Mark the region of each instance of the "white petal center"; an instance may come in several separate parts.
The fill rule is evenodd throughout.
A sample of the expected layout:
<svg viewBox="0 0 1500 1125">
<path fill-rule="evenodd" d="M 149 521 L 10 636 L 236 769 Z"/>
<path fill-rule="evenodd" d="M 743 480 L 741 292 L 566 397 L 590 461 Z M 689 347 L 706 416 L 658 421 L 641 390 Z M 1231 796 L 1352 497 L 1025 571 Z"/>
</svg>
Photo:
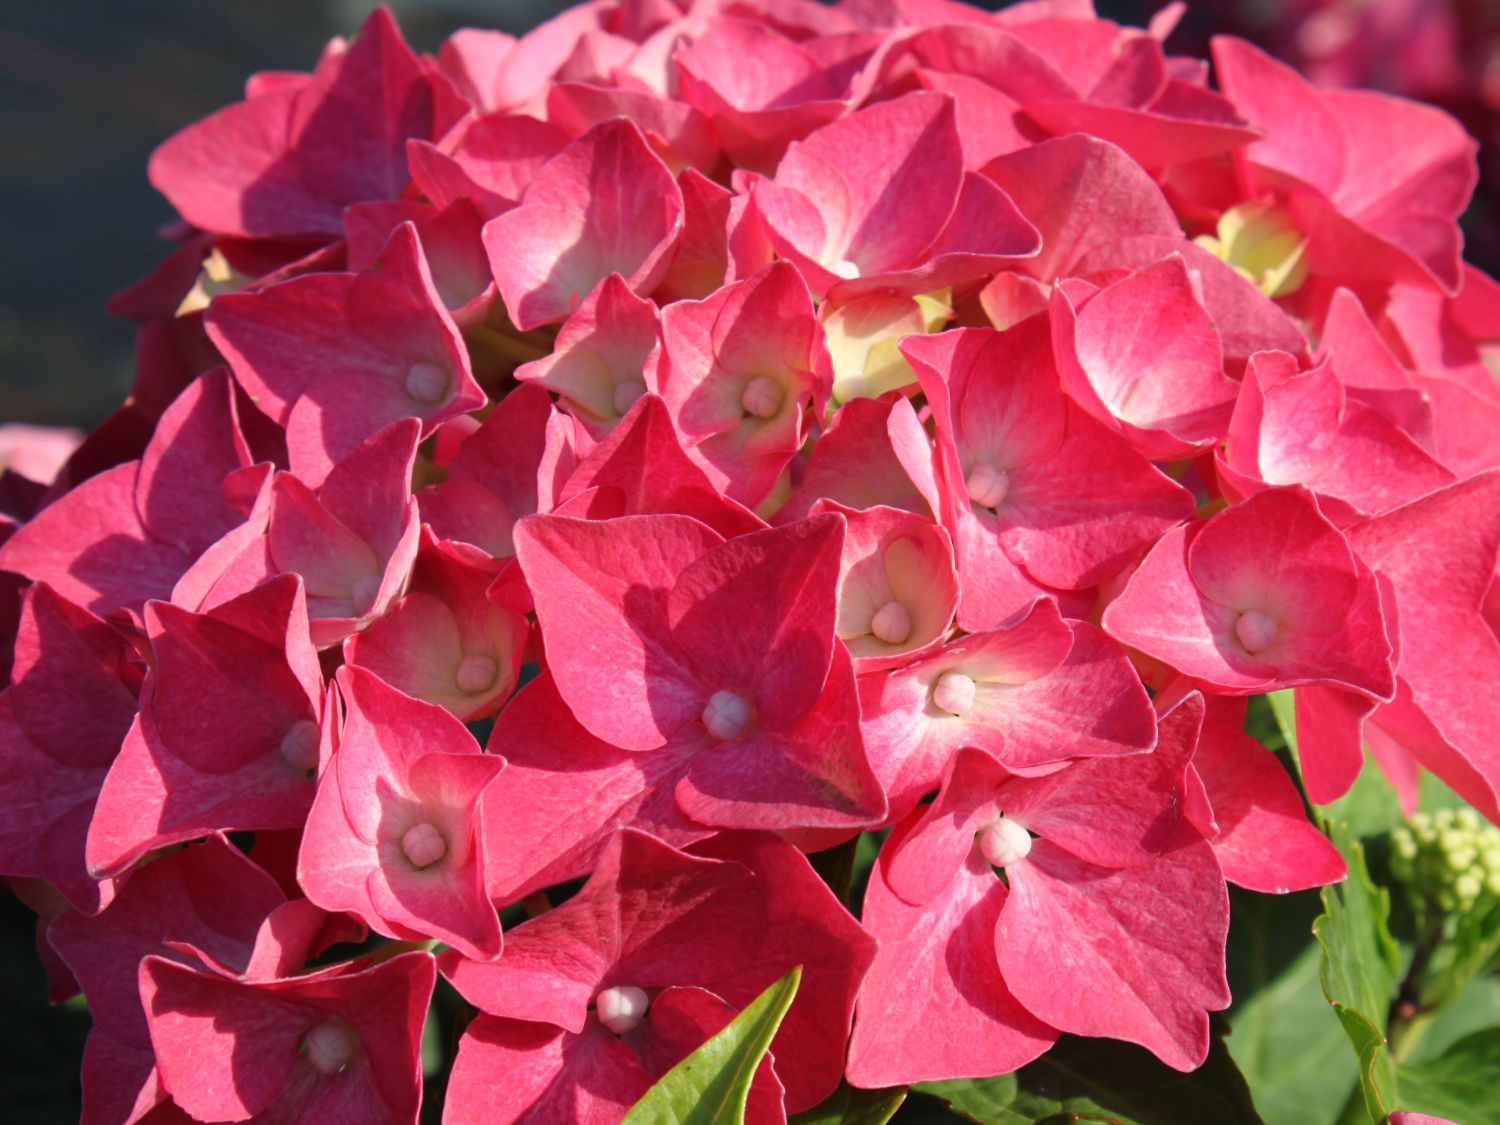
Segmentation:
<svg viewBox="0 0 1500 1125">
<path fill-rule="evenodd" d="M 710 735 L 722 741 L 729 741 L 739 738 L 748 728 L 753 717 L 753 709 L 748 701 L 733 691 L 721 690 L 714 693 L 708 701 L 702 714 L 702 720 Z"/>
<path fill-rule="evenodd" d="M 410 398 L 421 403 L 434 404 L 439 402 L 447 396 L 451 382 L 448 372 L 438 365 L 426 362 L 420 362 L 413 365 L 408 371 L 405 382 L 406 391 Z"/>
<path fill-rule="evenodd" d="M 1253 654 L 1263 651 L 1272 645 L 1278 635 L 1278 624 L 1272 617 L 1259 611 L 1249 610 L 1241 614 L 1235 624 L 1236 635 L 1246 651 Z"/>
<path fill-rule="evenodd" d="M 425 868 L 440 861 L 446 854 L 447 846 L 443 836 L 432 823 L 423 821 L 414 825 L 403 834 L 401 841 L 402 852 L 415 868 Z"/>
<path fill-rule="evenodd" d="M 910 613 L 900 601 L 890 601 L 883 605 L 875 614 L 871 622 L 870 631 L 878 640 L 891 644 L 902 644 L 910 637 L 911 628 Z"/>
<path fill-rule="evenodd" d="M 635 1029 L 642 1021 L 649 1007 L 649 999 L 642 989 L 632 986 L 615 986 L 603 990 L 596 996 L 595 1007 L 600 1022 L 609 1030 L 621 1035 Z"/>
<path fill-rule="evenodd" d="M 1032 847 L 1032 838 L 1027 830 L 1015 821 L 1002 816 L 984 827 L 978 835 L 979 846 L 986 860 L 995 867 L 1005 868 L 1026 858 Z"/>
<path fill-rule="evenodd" d="M 339 1073 L 350 1063 L 357 1049 L 355 1037 L 340 1022 L 330 1019 L 317 1024 L 309 1030 L 303 1042 L 307 1057 L 312 1066 L 321 1073 L 327 1075 Z"/>
<path fill-rule="evenodd" d="M 972 709 L 976 695 L 976 686 L 974 680 L 963 672 L 951 671 L 943 674 L 938 680 L 934 688 L 933 701 L 938 708 L 956 716 L 965 714 Z"/>
<path fill-rule="evenodd" d="M 1007 474 L 989 462 L 979 462 L 973 466 L 966 478 L 966 488 L 969 498 L 975 503 L 983 507 L 994 509 L 1002 503 L 1008 491 L 1009 481 Z"/>
</svg>

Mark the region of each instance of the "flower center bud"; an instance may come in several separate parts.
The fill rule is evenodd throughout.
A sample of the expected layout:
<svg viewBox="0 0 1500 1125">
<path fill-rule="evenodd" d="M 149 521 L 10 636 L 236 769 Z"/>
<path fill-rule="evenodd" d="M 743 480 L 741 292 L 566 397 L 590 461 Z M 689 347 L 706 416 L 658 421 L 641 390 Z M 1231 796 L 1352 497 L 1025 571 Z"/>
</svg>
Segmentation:
<svg viewBox="0 0 1500 1125">
<path fill-rule="evenodd" d="M 442 835 L 432 823 L 423 821 L 414 825 L 403 834 L 401 841 L 402 852 L 415 868 L 425 868 L 440 861 L 447 852 L 447 845 Z"/>
<path fill-rule="evenodd" d="M 741 405 L 746 414 L 763 419 L 774 417 L 781 408 L 784 396 L 783 388 L 772 379 L 766 376 L 757 376 L 746 385 L 741 397 Z"/>
<path fill-rule="evenodd" d="M 753 715 L 753 709 L 746 700 L 733 691 L 721 690 L 714 693 L 708 701 L 702 714 L 702 720 L 709 733 L 718 740 L 729 741 L 739 738 L 749 726 Z"/>
<path fill-rule="evenodd" d="M 1005 868 L 1026 858 L 1032 847 L 1032 839 L 1028 831 L 1018 823 L 1002 816 L 984 827 L 977 835 L 981 852 L 987 861 L 994 867 Z"/>
<path fill-rule="evenodd" d="M 345 1069 L 356 1052 L 357 1042 L 353 1034 L 337 1020 L 327 1019 L 311 1028 L 303 1040 L 303 1048 L 309 1061 L 316 1070 L 325 1075 L 333 1075 Z"/>
<path fill-rule="evenodd" d="M 595 1009 L 601 1024 L 619 1036 L 639 1027 L 649 1007 L 649 999 L 642 989 L 632 986 L 615 986 L 603 990 L 596 996 Z"/>
<path fill-rule="evenodd" d="M 891 644 L 901 644 L 908 639 L 911 629 L 910 613 L 900 601 L 890 601 L 881 606 L 872 619 L 869 631 L 879 640 Z"/>
<path fill-rule="evenodd" d="M 994 509 L 998 507 L 1007 494 L 1009 482 L 1007 474 L 988 462 L 978 462 L 966 476 L 966 487 L 968 495 L 973 502 L 983 507 Z"/>
<path fill-rule="evenodd" d="M 366 614 L 373 605 L 379 592 L 381 581 L 380 576 L 371 575 L 359 580 L 351 589 L 350 598 L 356 616 Z"/>
<path fill-rule="evenodd" d="M 943 674 L 936 683 L 932 700 L 938 708 L 955 716 L 964 714 L 972 709 L 976 695 L 976 685 L 971 677 L 961 672 L 951 671 Z"/>
<path fill-rule="evenodd" d="M 1238 204 L 1225 211 L 1217 222 L 1215 235 L 1201 235 L 1194 241 L 1220 258 L 1271 298 L 1287 297 L 1302 287 L 1308 276 L 1306 253 L 1308 241 L 1297 227 L 1292 216 L 1268 198 Z"/>
<path fill-rule="evenodd" d="M 426 362 L 420 362 L 412 365 L 406 376 L 405 387 L 410 398 L 421 403 L 437 403 L 447 396 L 451 380 L 448 372 L 438 365 Z"/>
<path fill-rule="evenodd" d="M 1278 631 L 1278 624 L 1271 616 L 1254 610 L 1242 612 L 1235 624 L 1235 632 L 1240 642 L 1247 652 L 1254 654 L 1267 649 L 1275 641 Z"/>
<path fill-rule="evenodd" d="M 628 380 L 615 385 L 612 402 L 615 412 L 623 417 L 638 400 L 645 395 L 647 389 L 643 381 L 637 380 Z"/>
<path fill-rule="evenodd" d="M 498 669 L 495 659 L 485 655 L 471 655 L 463 658 L 460 663 L 456 675 L 456 686 L 465 693 L 476 693 L 486 690 L 494 684 Z"/>
<path fill-rule="evenodd" d="M 312 720 L 304 719 L 296 722 L 288 730 L 280 743 L 280 752 L 284 760 L 294 768 L 300 771 L 312 771 L 318 766 L 319 728 Z"/>
</svg>

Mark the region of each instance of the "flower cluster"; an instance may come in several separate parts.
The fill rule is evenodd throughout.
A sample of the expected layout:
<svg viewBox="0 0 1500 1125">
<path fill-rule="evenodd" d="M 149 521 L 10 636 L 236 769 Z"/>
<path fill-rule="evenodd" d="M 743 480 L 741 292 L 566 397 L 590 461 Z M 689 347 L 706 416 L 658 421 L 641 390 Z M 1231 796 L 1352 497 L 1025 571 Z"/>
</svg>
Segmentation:
<svg viewBox="0 0 1500 1125">
<path fill-rule="evenodd" d="M 1500 828 L 1482 823 L 1471 809 L 1441 809 L 1435 814 L 1417 813 L 1392 833 L 1392 873 L 1411 889 L 1419 904 L 1430 900 L 1440 912 L 1458 915 L 1475 910 L 1482 897 L 1500 899 Z"/>
<path fill-rule="evenodd" d="M 1500 693 L 1499 617 L 1500 393 L 1487 365 L 1500 333 L 1500 286 L 1462 263 L 1457 218 L 1474 185 L 1474 143 L 1441 112 L 1380 95 L 1321 92 L 1244 42 L 1218 41 L 1213 65 L 1165 53 L 1171 10 L 1143 32 L 1095 18 L 1087 0 L 1031 0 L 994 15 L 944 0 L 593 1 L 522 37 L 462 30 L 431 59 L 414 54 L 383 9 L 306 73 L 257 74 L 242 100 L 183 130 L 156 150 L 149 177 L 181 214 L 178 249 L 113 307 L 139 322 L 137 382 L 129 401 L 75 450 L 50 489 L 6 476 L 0 567 L 20 597 L 9 686 L 0 696 L 0 869 L 36 909 L 55 997 L 83 989 L 95 1019 L 84 1062 L 85 1120 L 413 1121 L 421 1099 L 420 1034 L 438 973 L 475 1008 L 447 1082 L 446 1122 L 617 1122 L 657 1079 L 796 965 L 803 981 L 750 1094 L 750 1120 L 778 1123 L 836 1090 L 1002 1073 L 1040 1056 L 1062 1032 L 1130 1040 L 1183 1071 L 1202 1063 L 1226 987 L 1227 882 L 1274 893 L 1337 881 L 1345 870 L 1280 761 L 1244 731 L 1249 696 L 1293 692 L 1305 793 L 1323 803 L 1349 789 L 1367 747 L 1408 798 L 1425 765 L 1491 819 L 1500 819 Z M 857 918 L 806 858 L 888 828 Z"/>
<path fill-rule="evenodd" d="M 1399 1000 L 1409 1004 L 1414 1014 L 1426 1014 L 1452 1001 L 1479 973 L 1492 972 L 1500 955 L 1500 828 L 1482 821 L 1472 809 L 1441 809 L 1434 814 L 1416 813 L 1391 833 L 1391 870 L 1412 911 L 1417 940 L 1411 971 Z"/>
<path fill-rule="evenodd" d="M 1500 261 L 1500 234 L 1494 218 L 1500 203 L 1500 7 L 1487 0 L 1283 0 L 1270 7 L 1258 0 L 1210 0 L 1203 7 L 1221 27 L 1239 28 L 1321 86 L 1366 87 L 1437 104 L 1453 115 L 1480 141 L 1481 179 L 1469 229 L 1471 258 L 1493 270 Z"/>
</svg>

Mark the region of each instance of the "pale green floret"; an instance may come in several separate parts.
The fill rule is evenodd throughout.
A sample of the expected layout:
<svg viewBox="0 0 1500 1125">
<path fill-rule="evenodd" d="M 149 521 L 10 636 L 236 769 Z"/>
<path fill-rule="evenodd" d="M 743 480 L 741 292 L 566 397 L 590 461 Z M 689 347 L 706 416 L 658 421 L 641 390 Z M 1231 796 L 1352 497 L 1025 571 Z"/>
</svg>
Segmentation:
<svg viewBox="0 0 1500 1125">
<path fill-rule="evenodd" d="M 1392 874 L 1405 888 L 1413 910 L 1418 945 L 1411 991 L 1421 1012 L 1432 1012 L 1458 995 L 1480 974 L 1491 971 L 1500 957 L 1500 829 L 1486 822 L 1471 808 L 1416 814 L 1391 833 L 1390 865 Z"/>
<path fill-rule="evenodd" d="M 1432 814 L 1418 813 L 1391 834 L 1391 862 L 1393 874 L 1410 888 L 1414 901 L 1427 900 L 1445 914 L 1473 911 L 1482 904 L 1488 910 L 1490 898 L 1500 904 L 1500 829 L 1483 821 L 1473 809 L 1444 809 Z"/>
</svg>

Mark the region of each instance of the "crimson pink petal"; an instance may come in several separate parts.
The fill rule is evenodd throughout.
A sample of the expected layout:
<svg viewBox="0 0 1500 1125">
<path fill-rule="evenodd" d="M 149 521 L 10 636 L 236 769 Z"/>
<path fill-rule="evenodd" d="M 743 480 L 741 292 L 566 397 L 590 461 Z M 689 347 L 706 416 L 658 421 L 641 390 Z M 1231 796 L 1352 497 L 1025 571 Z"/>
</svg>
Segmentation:
<svg viewBox="0 0 1500 1125">
<path fill-rule="evenodd" d="M 1055 1040 L 1057 1033 L 1030 1014 L 1015 998 L 996 960 L 994 933 L 1007 892 L 1003 885 L 972 848 L 968 860 L 938 895 L 921 908 L 908 905 L 890 891 L 885 880 L 885 861 L 878 861 L 866 892 L 862 918 L 879 943 L 876 958 L 861 988 L 856 1021 L 849 1049 L 848 1077 L 853 1085 L 868 1088 L 1011 1072 L 1042 1054 Z M 901 827 L 888 840 L 885 848 L 900 847 Z"/>
<path fill-rule="evenodd" d="M 685 723 L 699 718 L 711 689 L 705 691 L 670 632 L 667 597 L 684 569 L 720 542 L 719 535 L 689 516 L 629 516 L 600 523 L 555 516 L 532 516 L 516 526 L 517 553 L 537 607 L 538 620 L 558 687 L 579 721 L 595 735 L 625 749 L 646 750 L 662 745 Z"/>
<path fill-rule="evenodd" d="M 1228 900 L 1218 863 L 1207 842 L 1188 843 L 1141 866 L 1119 871 L 1096 867 L 1044 839 L 1035 841 L 1027 859 L 1006 869 L 1011 886 L 994 935 L 1000 969 L 1017 998 L 1032 1014 L 1074 1034 L 1106 1036 L 1141 1044 L 1174 1069 L 1188 1071 L 1201 1064 L 1209 1049 L 1209 1011 L 1225 1008 L 1231 999 L 1225 976 L 1225 944 L 1229 919 Z"/>
<path fill-rule="evenodd" d="M 484 241 L 506 308 L 514 324 L 523 331 L 564 319 L 610 274 L 619 273 L 636 292 L 648 292 L 665 273 L 683 225 L 682 194 L 667 168 L 647 145 L 637 126 L 620 118 L 594 127 L 542 167 L 531 182 L 520 206 L 490 221 L 484 229 Z"/>
<path fill-rule="evenodd" d="M 185 967 L 157 957 L 146 957 L 141 966 L 141 992 L 163 1081 L 176 1103 L 200 1120 L 243 1120 L 263 1111 L 293 1121 L 388 1119 L 414 1125 L 421 1096 L 420 1035 L 435 979 L 431 955 L 411 951 L 375 965 L 268 982 L 244 982 Z M 357 1040 L 353 1061 L 334 1075 L 321 1074 L 312 1066 L 303 1048 L 307 1033 L 329 1021 Z"/>
</svg>

